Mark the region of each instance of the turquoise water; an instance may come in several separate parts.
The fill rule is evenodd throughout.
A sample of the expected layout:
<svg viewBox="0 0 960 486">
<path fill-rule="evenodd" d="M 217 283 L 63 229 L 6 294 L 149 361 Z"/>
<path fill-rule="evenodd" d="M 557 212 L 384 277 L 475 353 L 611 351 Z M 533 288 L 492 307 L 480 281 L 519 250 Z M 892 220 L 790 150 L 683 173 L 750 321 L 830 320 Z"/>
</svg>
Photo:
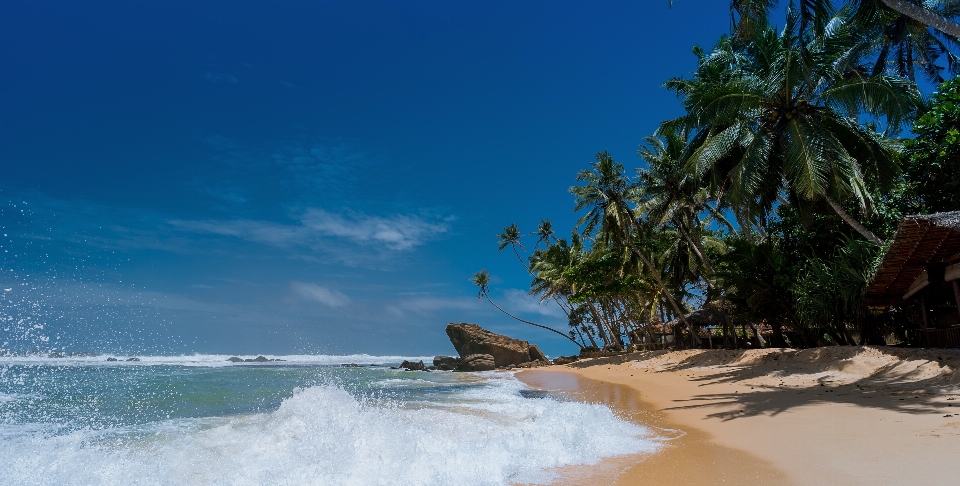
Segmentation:
<svg viewBox="0 0 960 486">
<path fill-rule="evenodd" d="M 593 464 L 606 457 L 655 450 L 657 442 L 647 429 L 617 418 L 608 408 L 529 390 L 509 373 L 410 372 L 390 369 L 404 358 L 361 356 L 286 356 L 282 362 L 231 364 L 222 356 L 203 355 L 179 357 L 141 357 L 139 362 L 107 362 L 105 356 L 77 358 L 0 357 L 0 484 L 318 484 L 489 485 L 551 481 L 554 467 L 575 464 Z M 341 362 L 368 365 L 342 368 Z"/>
</svg>

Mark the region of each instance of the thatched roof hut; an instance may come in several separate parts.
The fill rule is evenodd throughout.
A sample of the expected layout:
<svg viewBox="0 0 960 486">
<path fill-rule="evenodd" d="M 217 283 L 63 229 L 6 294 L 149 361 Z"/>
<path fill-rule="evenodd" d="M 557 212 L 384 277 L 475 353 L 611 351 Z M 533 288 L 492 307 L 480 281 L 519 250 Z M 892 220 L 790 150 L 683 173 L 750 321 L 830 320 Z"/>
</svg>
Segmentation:
<svg viewBox="0 0 960 486">
<path fill-rule="evenodd" d="M 869 302 L 881 305 L 895 305 L 911 299 L 919 299 L 924 331 L 928 328 L 927 306 L 923 297 L 931 292 L 952 293 L 955 298 L 958 312 L 960 312 L 960 287 L 957 282 L 960 277 L 960 211 L 954 211 L 927 215 L 906 216 L 900 223 L 892 243 L 867 287 L 865 294 Z M 949 335 L 957 334 L 956 338 L 951 337 L 946 345 L 960 345 L 960 328 L 949 331 Z"/>
<path fill-rule="evenodd" d="M 866 290 L 867 298 L 880 304 L 910 297 L 904 297 L 920 276 L 927 273 L 928 268 L 939 275 L 939 268 L 946 270 L 947 267 L 960 261 L 960 211 L 956 211 L 927 215 L 906 216 L 900 223 L 893 241 Z"/>
</svg>

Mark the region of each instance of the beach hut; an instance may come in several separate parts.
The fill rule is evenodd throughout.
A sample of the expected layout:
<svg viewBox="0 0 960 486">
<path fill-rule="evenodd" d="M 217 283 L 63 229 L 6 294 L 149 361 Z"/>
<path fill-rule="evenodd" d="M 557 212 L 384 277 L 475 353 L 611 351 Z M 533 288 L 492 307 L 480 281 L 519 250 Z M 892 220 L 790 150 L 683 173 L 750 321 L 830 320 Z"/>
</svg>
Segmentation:
<svg viewBox="0 0 960 486">
<path fill-rule="evenodd" d="M 960 347 L 960 210 L 926 215 L 907 216 L 900 222 L 893 241 L 866 290 L 867 301 L 875 305 L 901 307 L 911 303 L 919 308 L 919 344 L 928 347 Z"/>
</svg>

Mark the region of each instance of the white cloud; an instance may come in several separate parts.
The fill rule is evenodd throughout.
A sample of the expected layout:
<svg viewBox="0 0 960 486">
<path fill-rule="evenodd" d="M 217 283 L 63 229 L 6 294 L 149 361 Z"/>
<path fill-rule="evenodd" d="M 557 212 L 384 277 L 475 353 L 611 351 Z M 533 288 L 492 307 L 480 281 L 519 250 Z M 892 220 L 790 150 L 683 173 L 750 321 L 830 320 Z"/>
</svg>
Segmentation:
<svg viewBox="0 0 960 486">
<path fill-rule="evenodd" d="M 393 250 L 404 250 L 420 244 L 437 235 L 446 232 L 447 226 L 441 223 L 430 223 L 419 217 L 403 215 L 399 215 L 388 218 L 362 215 L 349 218 L 319 209 L 309 209 L 302 218 L 303 226 L 319 233 L 348 239 L 361 243 L 371 242 L 381 244 Z"/>
<path fill-rule="evenodd" d="M 341 307 L 349 303 L 350 299 L 344 294 L 338 291 L 328 289 L 328 288 L 311 283 L 293 281 L 290 285 L 293 291 L 300 297 L 307 300 L 317 302 L 329 307 Z"/>
<path fill-rule="evenodd" d="M 529 295 L 527 292 L 517 289 L 508 289 L 504 294 L 504 306 L 508 311 L 527 314 L 537 314 L 550 317 L 565 318 L 562 309 L 552 300 L 545 301 L 541 304 L 538 297 Z"/>
<path fill-rule="evenodd" d="M 311 208 L 300 215 L 298 224 L 283 224 L 264 221 L 248 220 L 219 221 L 215 220 L 193 221 L 171 220 L 170 224 L 181 230 L 235 237 L 264 244 L 286 248 L 293 246 L 319 246 L 323 240 L 334 238 L 356 243 L 377 246 L 392 250 L 407 250 L 437 237 L 448 230 L 447 224 L 429 221 L 422 217 L 406 215 L 398 215 L 387 217 L 353 214 L 347 216 L 331 213 L 321 209 Z"/>
</svg>

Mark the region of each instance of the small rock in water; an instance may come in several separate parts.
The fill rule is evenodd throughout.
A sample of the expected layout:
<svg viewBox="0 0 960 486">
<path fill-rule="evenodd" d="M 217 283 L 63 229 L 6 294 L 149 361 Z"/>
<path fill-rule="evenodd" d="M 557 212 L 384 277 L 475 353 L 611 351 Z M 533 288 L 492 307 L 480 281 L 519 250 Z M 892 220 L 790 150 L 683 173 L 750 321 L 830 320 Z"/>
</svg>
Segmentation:
<svg viewBox="0 0 960 486">
<path fill-rule="evenodd" d="M 344 367 L 362 367 L 362 365 L 354 363 L 350 363 L 348 364 L 342 364 L 339 366 Z"/>
<path fill-rule="evenodd" d="M 440 370 L 455 370 L 457 366 L 461 360 L 459 358 L 448 356 L 436 356 L 433 360 L 433 366 Z"/>
<path fill-rule="evenodd" d="M 141 361 L 140 358 L 136 357 L 130 357 L 125 360 L 125 361 L 130 362 L 134 361 L 136 362 Z"/>
<path fill-rule="evenodd" d="M 109 362 L 114 362 L 118 361 L 118 359 L 114 357 L 109 357 L 105 360 Z"/>
<path fill-rule="evenodd" d="M 428 371 L 425 366 L 422 360 L 418 362 L 413 362 L 404 360 L 402 364 L 401 362 L 400 368 L 410 371 Z"/>
<path fill-rule="evenodd" d="M 228 357 L 227 361 L 235 363 L 241 362 L 245 362 L 244 361 L 243 359 L 236 356 L 234 356 L 229 358 Z"/>
</svg>

